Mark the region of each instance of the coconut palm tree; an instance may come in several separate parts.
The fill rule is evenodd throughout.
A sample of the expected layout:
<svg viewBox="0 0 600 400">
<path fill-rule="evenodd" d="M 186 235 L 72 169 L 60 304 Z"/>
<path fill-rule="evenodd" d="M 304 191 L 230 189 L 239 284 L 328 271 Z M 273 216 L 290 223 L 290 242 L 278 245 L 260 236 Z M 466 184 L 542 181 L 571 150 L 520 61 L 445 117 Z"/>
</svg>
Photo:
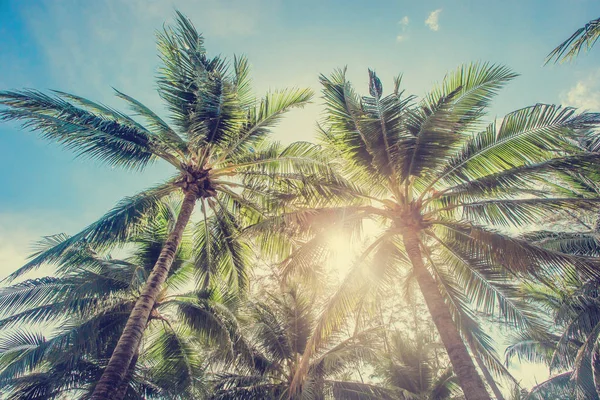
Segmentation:
<svg viewBox="0 0 600 400">
<path fill-rule="evenodd" d="M 252 358 L 251 362 L 217 374 L 213 393 L 210 398 L 215 400 L 254 399 L 283 399 L 289 396 L 290 385 L 299 361 L 305 349 L 313 327 L 318 308 L 313 295 L 309 295 L 307 289 L 295 284 L 289 284 L 286 288 L 271 292 L 262 300 L 253 301 L 249 306 L 250 321 L 247 330 L 247 342 L 252 349 Z M 372 328 L 349 335 L 344 335 L 340 332 L 330 336 L 323 350 L 311 358 L 307 382 L 298 398 L 319 400 L 328 398 L 343 399 L 391 399 L 392 391 L 379 386 L 353 381 L 348 374 L 374 356 L 374 339 L 379 328 Z"/>
<path fill-rule="evenodd" d="M 314 221 L 340 220 L 352 223 L 370 218 L 380 222 L 381 232 L 368 246 L 321 316 L 297 372 L 292 389 L 299 391 L 308 368 L 308 361 L 322 340 L 353 307 L 360 306 L 365 293 L 375 292 L 380 285 L 394 286 L 393 276 L 399 268 L 407 268 L 418 284 L 447 352 L 458 381 L 467 399 L 489 399 L 489 395 L 465 345 L 483 344 L 470 333 L 475 321 L 474 310 L 498 317 L 521 330 L 539 328 L 533 310 L 520 300 L 515 278 L 533 277 L 548 282 L 553 275 L 597 274 L 598 260 L 555 252 L 538 247 L 493 227 L 522 226 L 566 209 L 588 209 L 598 202 L 597 197 L 581 197 L 569 189 L 569 180 L 552 181 L 555 172 L 573 168 L 594 169 L 600 155 L 582 151 L 574 141 L 599 124 L 600 114 L 578 113 L 573 109 L 541 104 L 511 112 L 500 121 L 482 127 L 481 120 L 494 94 L 516 75 L 505 67 L 486 64 L 470 64 L 451 73 L 420 102 L 400 91 L 400 78 L 396 79 L 393 91 L 384 97 L 381 80 L 370 70 L 369 96 L 359 97 L 345 77 L 345 69 L 321 78 L 327 114 L 322 127 L 321 140 L 326 148 L 339 157 L 341 168 L 350 181 L 362 189 L 363 204 L 342 205 L 293 211 L 256 226 L 277 235 L 293 220 L 300 224 L 295 230 L 311 230 L 317 242 L 328 227 L 314 228 Z M 365 272 L 362 266 L 369 257 L 381 260 Z M 320 248 L 315 242 L 307 241 L 312 249 Z M 302 270 L 303 262 L 296 262 L 294 268 Z"/>
<path fill-rule="evenodd" d="M 547 63 L 553 60 L 556 62 L 570 60 L 578 56 L 581 50 L 589 51 L 593 47 L 600 36 L 600 19 L 596 19 L 588 22 L 583 27 L 578 29 L 566 40 L 554 49 L 546 58 L 546 63 Z"/>
<path fill-rule="evenodd" d="M 68 249 L 58 262 L 55 275 L 21 282 L 0 290 L 1 319 L 0 324 L 3 334 L 0 340 L 0 385 L 6 389 L 10 399 L 50 399 L 66 393 L 71 398 L 89 396 L 117 342 L 138 296 L 159 255 L 177 216 L 177 205 L 162 204 L 158 213 L 148 216 L 148 224 L 131 239 L 127 258 L 122 260 L 112 258 L 104 251 L 96 251 L 90 244 Z M 144 333 L 144 342 L 136 351 L 125 378 L 115 396 L 137 399 L 176 396 L 192 397 L 205 393 L 207 381 L 204 372 L 213 359 L 233 360 L 240 355 L 249 354 L 242 337 L 235 314 L 239 303 L 238 297 L 220 288 L 195 289 L 190 283 L 194 281 L 194 236 L 191 229 L 186 229 L 163 288 L 152 311 Z M 64 234 L 44 239 L 45 245 L 69 239 Z M 206 350 L 209 345 L 214 351 Z"/>
<path fill-rule="evenodd" d="M 140 216 L 155 210 L 161 198 L 175 192 L 182 194 L 184 199 L 176 222 L 156 264 L 137 300 L 127 324 L 92 398 L 107 399 L 112 388 L 119 386 L 138 347 L 145 326 L 173 261 L 185 227 L 189 221 L 196 203 L 200 202 L 203 220 L 214 214 L 213 224 L 205 224 L 207 230 L 202 254 L 198 260 L 199 267 L 207 274 L 223 268 L 230 268 L 232 284 L 242 288 L 245 284 L 244 257 L 234 239 L 237 229 L 243 221 L 252 221 L 264 214 L 268 205 L 289 199 L 279 193 L 290 188 L 300 191 L 316 177 L 321 181 L 329 175 L 329 169 L 318 148 L 308 143 L 296 143 L 284 148 L 276 144 L 270 145 L 264 141 L 272 126 L 291 108 L 304 106 L 313 94 L 306 88 L 270 92 L 258 101 L 252 92 L 248 61 L 245 57 L 234 58 L 233 67 L 220 57 L 210 58 L 206 55 L 203 39 L 187 18 L 178 12 L 175 28 L 168 27 L 158 35 L 158 46 L 163 64 L 158 77 L 158 91 L 168 108 L 172 126 L 138 101 L 123 93 L 116 91 L 139 118 L 135 119 L 119 111 L 74 95 L 58 92 L 49 95 L 31 90 L 0 92 L 0 119 L 22 121 L 24 127 L 41 132 L 43 137 L 74 150 L 80 155 L 91 157 L 112 165 L 132 169 L 140 169 L 160 158 L 175 167 L 176 175 L 169 181 L 125 199 L 99 220 L 75 235 L 38 255 L 8 278 L 13 279 L 45 263 L 57 261 L 70 248 L 79 244 L 108 245 L 124 241 L 138 230 Z M 332 195 L 334 190 L 325 184 L 318 187 L 319 195 Z M 315 191 L 305 190 L 304 195 L 310 195 Z"/>
</svg>

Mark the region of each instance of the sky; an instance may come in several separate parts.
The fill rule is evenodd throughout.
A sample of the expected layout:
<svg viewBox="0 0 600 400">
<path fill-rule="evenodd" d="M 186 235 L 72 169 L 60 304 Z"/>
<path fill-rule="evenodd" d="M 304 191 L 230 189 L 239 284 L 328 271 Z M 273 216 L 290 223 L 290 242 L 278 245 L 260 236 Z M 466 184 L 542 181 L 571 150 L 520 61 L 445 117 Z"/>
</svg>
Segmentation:
<svg viewBox="0 0 600 400">
<path fill-rule="evenodd" d="M 394 0 L 361 1 L 355 0 L 304 1 L 264 0 L 94 0 L 0 0 L 0 90 L 29 88 L 63 90 L 117 107 L 124 105 L 114 97 L 112 87 L 131 95 L 165 116 L 164 109 L 157 94 L 154 78 L 159 62 L 155 45 L 155 31 L 173 20 L 175 8 L 187 15 L 204 35 L 209 55 L 246 54 L 252 63 L 255 88 L 259 94 L 273 87 L 308 86 L 319 92 L 318 76 L 347 65 L 349 77 L 359 92 L 367 93 L 368 68 L 374 69 L 387 89 L 391 89 L 394 75 L 402 74 L 404 90 L 420 97 L 447 72 L 466 62 L 487 61 L 506 65 L 521 75 L 500 92 L 491 109 L 490 118 L 536 103 L 558 103 L 600 112 L 600 46 L 569 64 L 543 66 L 545 56 L 576 29 L 600 15 L 600 3 L 596 0 L 509 0 L 492 2 L 476 0 L 432 1 Z M 122 198 L 159 182 L 173 172 L 165 165 L 157 164 L 140 173 L 114 169 L 88 159 L 80 159 L 14 124 L 0 124 L 0 278 L 23 264 L 33 242 L 42 236 L 62 232 L 73 234 L 100 216 Z M 321 108 L 317 97 L 315 104 L 291 113 L 273 134 L 274 139 L 286 142 L 313 139 Z"/>
</svg>

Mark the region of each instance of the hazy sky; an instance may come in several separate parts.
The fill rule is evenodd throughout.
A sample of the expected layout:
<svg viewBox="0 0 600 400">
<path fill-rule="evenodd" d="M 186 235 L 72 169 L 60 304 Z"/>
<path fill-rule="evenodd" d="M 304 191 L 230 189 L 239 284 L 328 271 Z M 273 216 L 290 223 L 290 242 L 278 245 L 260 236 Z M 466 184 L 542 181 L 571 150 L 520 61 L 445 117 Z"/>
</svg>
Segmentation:
<svg viewBox="0 0 600 400">
<path fill-rule="evenodd" d="M 421 95 L 435 82 L 462 63 L 479 60 L 505 64 L 522 75 L 501 92 L 494 104 L 491 117 L 538 102 L 567 104 L 600 111 L 600 46 L 570 64 L 543 67 L 544 57 L 558 44 L 586 22 L 600 15 L 600 4 L 597 0 L 431 1 L 394 0 L 363 1 L 198 0 L 165 1 L 151 0 L 0 0 L 0 89 L 34 88 L 63 90 L 117 106 L 111 87 L 121 90 L 164 113 L 153 82 L 158 60 L 153 33 L 165 23 L 172 20 L 175 8 L 188 15 L 205 36 L 208 53 L 227 55 L 245 53 L 253 65 L 256 90 L 261 93 L 270 87 L 309 86 L 318 91 L 318 75 L 348 64 L 350 77 L 359 91 L 367 92 L 367 67 L 375 69 L 386 87 L 390 89 L 393 76 L 402 73 L 404 85 L 408 92 Z M 133 194 L 169 175 L 171 170 L 158 164 L 141 173 L 117 171 L 86 159 L 74 159 L 72 154 L 19 129 L 16 124 L 0 124 L 0 276 L 4 276 L 22 264 L 29 251 L 30 243 L 43 235 L 61 232 L 73 233 L 94 220 L 124 196 Z M 275 133 L 275 138 L 282 141 L 311 140 L 320 108 L 317 101 L 315 105 L 291 114 Z"/>
</svg>

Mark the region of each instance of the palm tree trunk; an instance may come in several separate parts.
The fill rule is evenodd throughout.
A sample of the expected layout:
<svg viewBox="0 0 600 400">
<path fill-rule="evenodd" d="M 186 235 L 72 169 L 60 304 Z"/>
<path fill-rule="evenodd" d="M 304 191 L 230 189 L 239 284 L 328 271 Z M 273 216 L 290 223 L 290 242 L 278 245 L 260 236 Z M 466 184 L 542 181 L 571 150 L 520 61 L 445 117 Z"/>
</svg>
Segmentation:
<svg viewBox="0 0 600 400">
<path fill-rule="evenodd" d="M 483 374 L 486 381 L 490 387 L 494 395 L 497 400 L 505 400 L 503 395 L 491 374 L 481 358 L 476 352 L 472 345 L 471 349 L 474 355 L 476 362 Z"/>
<path fill-rule="evenodd" d="M 120 400 L 124 399 L 124 398 L 127 393 L 128 388 L 136 366 L 139 354 L 139 346 L 138 349 L 135 353 L 130 364 L 126 375 L 119 386 L 118 390 L 113 394 L 113 400 Z"/>
<path fill-rule="evenodd" d="M 412 264 L 416 278 L 426 303 L 439 334 L 446 349 L 455 374 L 463 391 L 466 400 L 491 400 L 490 396 L 483 382 L 453 321 L 450 311 L 443 298 L 435 281 L 423 263 L 420 247 L 420 242 L 417 232 L 408 230 L 403 235 L 403 241 L 408 256 Z"/>
<path fill-rule="evenodd" d="M 186 191 L 184 199 L 174 229 L 170 234 L 150 275 L 130 315 L 123 332 L 117 344 L 109 362 L 95 388 L 91 400 L 112 400 L 116 391 L 126 374 L 135 352 L 139 345 L 148 320 L 162 286 L 167 277 L 182 238 L 183 232 L 191 216 L 198 196 L 192 191 Z"/>
</svg>

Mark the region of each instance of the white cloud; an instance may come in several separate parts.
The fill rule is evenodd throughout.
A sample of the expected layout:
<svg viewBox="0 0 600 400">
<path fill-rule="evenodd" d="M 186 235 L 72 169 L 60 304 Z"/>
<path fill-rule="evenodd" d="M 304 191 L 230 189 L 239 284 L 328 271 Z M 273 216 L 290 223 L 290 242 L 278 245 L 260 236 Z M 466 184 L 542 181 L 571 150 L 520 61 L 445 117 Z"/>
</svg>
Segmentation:
<svg viewBox="0 0 600 400">
<path fill-rule="evenodd" d="M 560 98 L 563 105 L 594 111 L 600 111 L 600 70 L 584 79 L 579 81 L 565 93 L 561 94 Z"/>
<path fill-rule="evenodd" d="M 430 29 L 434 31 L 438 31 L 439 29 L 439 16 L 442 11 L 442 9 L 438 9 L 436 10 L 431 12 L 428 17 L 425 21 L 425 23 Z"/>
<path fill-rule="evenodd" d="M 406 34 L 410 20 L 408 16 L 404 16 L 398 23 L 401 27 L 401 32 L 397 35 L 396 40 L 399 43 L 404 41 L 408 39 L 408 35 Z"/>
</svg>

